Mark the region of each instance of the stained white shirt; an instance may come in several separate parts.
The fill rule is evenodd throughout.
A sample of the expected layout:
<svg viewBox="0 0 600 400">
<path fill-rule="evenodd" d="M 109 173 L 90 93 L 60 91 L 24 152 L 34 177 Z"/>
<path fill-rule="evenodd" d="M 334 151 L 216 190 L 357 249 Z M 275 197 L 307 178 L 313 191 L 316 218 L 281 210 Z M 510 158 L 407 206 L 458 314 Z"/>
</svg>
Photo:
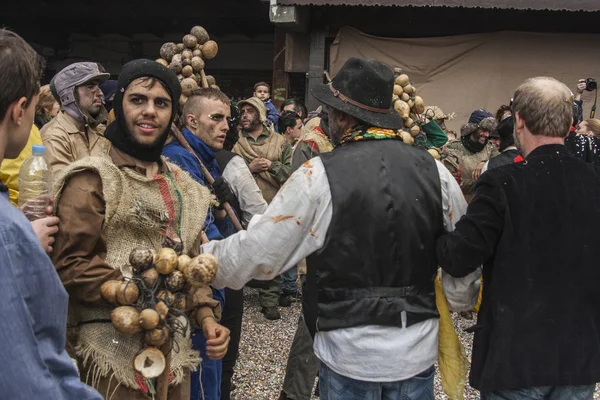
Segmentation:
<svg viewBox="0 0 600 400">
<path fill-rule="evenodd" d="M 253 176 L 245 162 L 240 156 L 234 156 L 229 162 L 222 174 L 223 177 L 229 184 L 240 205 L 243 215 L 241 216 L 243 224 L 247 225 L 253 216 L 264 213 L 268 205 L 264 199 L 260 190 Z"/>
<path fill-rule="evenodd" d="M 220 241 L 214 241 L 203 245 L 203 251 L 214 254 L 219 261 L 219 269 L 213 286 L 239 289 L 252 279 L 269 280 L 296 265 L 299 261 L 322 248 L 332 217 L 331 193 L 326 173 L 320 158 L 316 157 L 308 161 L 291 176 L 275 197 L 263 215 L 256 215 L 250 222 L 248 229 Z M 438 319 L 431 319 L 406 327 L 392 327 L 373 325 L 348 328 L 316 333 L 314 347 L 316 356 L 331 369 L 340 374 L 357 380 L 383 382 L 408 379 L 432 366 L 437 358 Z M 460 188 L 451 174 L 442 164 L 436 161 L 440 177 L 445 230 L 453 230 L 454 224 L 466 211 L 466 204 Z M 477 301 L 479 270 L 467 277 L 457 280 L 447 275 L 443 276 L 444 289 L 452 300 L 449 304 L 458 311 L 470 309 Z"/>
</svg>

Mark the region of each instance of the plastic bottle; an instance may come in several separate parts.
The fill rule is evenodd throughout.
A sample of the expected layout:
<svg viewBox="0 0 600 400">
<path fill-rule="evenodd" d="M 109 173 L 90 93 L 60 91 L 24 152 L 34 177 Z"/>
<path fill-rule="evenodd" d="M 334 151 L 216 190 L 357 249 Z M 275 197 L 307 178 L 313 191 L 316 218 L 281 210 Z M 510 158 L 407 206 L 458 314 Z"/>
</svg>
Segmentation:
<svg viewBox="0 0 600 400">
<path fill-rule="evenodd" d="M 26 216 L 31 221 L 42 218 L 47 216 L 46 211 L 50 203 L 50 196 L 52 184 L 52 176 L 50 167 L 44 157 L 45 147 L 41 145 L 32 145 L 32 155 L 24 161 L 19 171 L 19 193 L 18 204 Z"/>
</svg>

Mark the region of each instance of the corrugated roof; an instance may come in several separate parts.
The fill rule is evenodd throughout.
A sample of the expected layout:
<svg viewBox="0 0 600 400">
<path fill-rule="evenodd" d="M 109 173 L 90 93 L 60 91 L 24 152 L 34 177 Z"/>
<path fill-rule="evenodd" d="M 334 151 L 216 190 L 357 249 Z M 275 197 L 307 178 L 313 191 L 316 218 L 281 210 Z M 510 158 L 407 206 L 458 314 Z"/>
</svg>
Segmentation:
<svg viewBox="0 0 600 400">
<path fill-rule="evenodd" d="M 305 6 L 309 5 L 318 6 L 394 6 L 449 7 L 486 8 L 491 8 L 529 10 L 545 10 L 586 11 L 600 11 L 600 0 L 532 0 L 528 1 L 520 0 L 276 0 L 279 5 L 294 5 Z"/>
</svg>

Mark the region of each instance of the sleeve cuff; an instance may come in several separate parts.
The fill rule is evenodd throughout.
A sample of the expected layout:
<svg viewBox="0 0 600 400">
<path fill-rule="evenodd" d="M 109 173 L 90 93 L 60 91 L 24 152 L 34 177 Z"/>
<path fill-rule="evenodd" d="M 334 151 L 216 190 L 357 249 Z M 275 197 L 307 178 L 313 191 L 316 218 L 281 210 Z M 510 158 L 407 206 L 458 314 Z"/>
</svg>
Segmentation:
<svg viewBox="0 0 600 400">
<path fill-rule="evenodd" d="M 205 306 L 198 308 L 195 314 L 196 318 L 196 322 L 199 327 L 202 327 L 202 323 L 205 318 L 209 317 L 213 317 L 218 322 L 221 318 L 220 303 L 218 306 L 218 312 L 212 308 L 208 306 Z"/>
</svg>

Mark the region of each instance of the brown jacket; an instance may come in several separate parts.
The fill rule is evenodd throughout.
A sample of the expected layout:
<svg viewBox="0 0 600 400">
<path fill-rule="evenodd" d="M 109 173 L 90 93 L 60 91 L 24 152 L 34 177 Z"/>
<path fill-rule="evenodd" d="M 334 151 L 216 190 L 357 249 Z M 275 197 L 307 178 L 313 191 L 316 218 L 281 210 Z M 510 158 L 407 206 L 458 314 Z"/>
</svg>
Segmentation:
<svg viewBox="0 0 600 400">
<path fill-rule="evenodd" d="M 110 142 L 104 138 L 105 125 L 101 124 L 94 126 L 87 126 L 82 122 L 78 121 L 62 110 L 53 120 L 45 125 L 40 132 L 45 148 L 46 157 L 52 168 L 53 173 L 56 174 L 65 167 L 75 161 L 83 158 L 87 156 L 99 156 L 108 154 L 110 147 Z"/>
<path fill-rule="evenodd" d="M 112 308 L 101 298 L 100 287 L 104 281 L 122 278 L 121 270 L 110 265 L 107 261 L 110 247 L 103 226 L 108 218 L 107 205 L 103 195 L 105 189 L 99 174 L 90 170 L 83 170 L 71 175 L 61 194 L 57 199 L 56 209 L 61 221 L 59 230 L 51 257 L 60 278 L 69 294 L 71 321 L 76 322 L 77 309 L 81 309 L 81 305 L 108 310 Z M 99 363 L 84 357 L 84 347 L 74 346 L 69 353 L 76 357 L 80 370 L 82 379 L 91 384 L 104 396 L 113 400 L 142 400 L 151 398 L 133 386 L 124 384 L 110 371 L 100 374 Z M 218 300 L 213 299 L 210 287 L 200 289 L 186 299 L 186 303 L 192 308 L 198 307 L 195 315 L 198 322 L 210 316 L 220 320 L 220 304 Z M 109 152 L 109 156 L 115 166 L 144 175 L 147 173 L 137 160 L 113 147 Z M 169 390 L 169 399 L 178 400 L 186 400 L 190 399 L 189 371 L 183 369 L 180 383 L 172 385 Z M 78 329 L 70 329 L 69 344 L 81 344 L 78 340 Z M 185 351 L 192 344 L 180 343 L 179 352 L 190 358 L 189 352 Z M 198 254 L 200 241 L 198 238 L 188 254 L 193 256 Z M 159 172 L 164 175 L 171 167 L 161 162 Z"/>
<path fill-rule="evenodd" d="M 71 302 L 81 302 L 89 305 L 110 306 L 101 298 L 100 287 L 106 280 L 121 279 L 120 269 L 111 267 L 106 261 L 107 247 L 106 238 L 101 228 L 105 220 L 105 203 L 102 193 L 102 181 L 97 173 L 90 171 L 82 171 L 72 177 L 62 193 L 56 208 L 60 223 L 51 258 L 60 278 L 69 294 Z M 109 153 L 116 167 L 131 167 L 141 174 L 145 174 L 145 169 L 132 157 L 112 147 Z M 203 293 L 207 296 L 202 300 L 207 306 L 202 311 L 203 316 L 214 316 L 220 320 L 220 303 L 212 298 L 212 291 L 208 286 Z M 199 254 L 199 240 L 191 255 Z M 161 164 L 161 172 L 166 167 Z"/>
</svg>

